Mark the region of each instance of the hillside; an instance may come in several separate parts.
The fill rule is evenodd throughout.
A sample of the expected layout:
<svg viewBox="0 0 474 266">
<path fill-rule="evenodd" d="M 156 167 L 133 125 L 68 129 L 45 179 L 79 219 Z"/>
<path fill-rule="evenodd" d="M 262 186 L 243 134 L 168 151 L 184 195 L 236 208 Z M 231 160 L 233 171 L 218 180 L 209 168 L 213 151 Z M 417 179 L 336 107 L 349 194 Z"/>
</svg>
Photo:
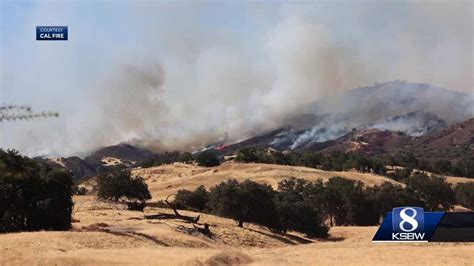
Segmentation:
<svg viewBox="0 0 474 266">
<path fill-rule="evenodd" d="M 53 167 L 63 168 L 71 171 L 75 179 L 79 180 L 97 175 L 99 173 L 106 167 L 120 164 L 129 167 L 131 167 L 138 163 L 154 157 L 157 154 L 145 149 L 126 144 L 119 144 L 101 148 L 91 153 L 83 159 L 76 156 L 55 158 L 49 159 L 39 157 L 34 159 L 47 163 Z"/>
<path fill-rule="evenodd" d="M 366 87 L 356 88 L 342 94 L 313 102 L 304 107 L 298 115 L 284 119 L 278 127 L 244 140 L 232 142 L 231 139 L 242 139 L 229 132 L 224 139 L 205 146 L 202 150 L 213 149 L 224 155 L 230 155 L 242 148 L 251 147 L 261 149 L 271 148 L 282 151 L 290 150 L 299 152 L 312 151 L 320 151 L 324 153 L 341 152 L 354 152 L 369 156 L 410 152 L 420 159 L 432 162 L 439 160 L 448 161 L 453 164 L 468 159 L 464 165 L 474 161 L 474 100 L 472 96 L 427 84 L 392 81 Z M 133 167 L 141 162 L 156 158 L 165 152 L 160 150 L 160 154 L 128 144 L 122 143 L 117 145 L 100 148 L 88 155 L 83 160 L 77 157 L 61 158 L 56 165 L 62 166 L 72 171 L 77 179 L 91 176 L 100 172 L 105 167 L 117 164 Z M 463 175 L 455 171 L 447 173 Z"/>
<path fill-rule="evenodd" d="M 275 233 L 256 225 L 246 224 L 243 229 L 236 226 L 234 221 L 201 213 L 201 221 L 211 224 L 211 229 L 216 235 L 211 239 L 191 230 L 192 226 L 177 219 L 146 219 L 146 216 L 171 213 L 168 209 L 147 208 L 145 213 L 128 211 L 118 206 L 99 202 L 88 196 L 78 196 L 74 198 L 76 205 L 74 215 L 73 231 L 64 232 L 37 232 L 0 234 L 0 265 L 96 265 L 100 264 L 143 265 L 221 265 L 228 264 L 273 265 L 334 265 L 335 260 L 339 264 L 364 265 L 397 264 L 423 264 L 432 265 L 439 264 L 468 265 L 474 260 L 473 243 L 381 244 L 373 244 L 371 240 L 378 227 L 333 227 L 330 231 L 331 236 L 328 240 L 310 239 L 295 233 L 285 235 Z M 198 213 L 184 212 L 182 214 L 194 216 Z"/>
<path fill-rule="evenodd" d="M 122 143 L 117 145 L 109 146 L 101 148 L 84 158 L 84 160 L 92 164 L 101 163 L 103 159 L 108 158 L 114 158 L 118 159 L 127 164 L 133 165 L 134 164 L 151 158 L 156 155 L 151 151 L 127 144 Z"/>
<path fill-rule="evenodd" d="M 409 152 L 413 153 L 418 159 L 422 159 L 430 161 L 441 160 L 446 160 L 454 163 L 463 159 L 474 160 L 474 119 L 468 120 L 454 124 L 446 128 L 431 131 L 421 136 L 414 137 L 398 131 L 394 131 L 382 130 L 374 128 L 370 129 L 354 130 L 335 139 L 321 142 L 313 141 L 302 144 L 293 150 L 297 152 L 316 151 L 326 153 L 331 153 L 336 151 L 343 152 L 353 152 L 369 156 Z M 266 134 L 241 142 L 227 146 L 219 151 L 225 154 L 229 154 L 239 148 L 249 147 L 260 148 L 267 148 L 269 147 L 281 150 L 286 150 L 280 148 L 290 146 L 292 142 L 286 142 L 282 136 L 288 137 L 289 133 L 278 130 L 278 134 L 272 133 Z M 293 131 L 292 135 L 298 135 L 300 131 Z"/>
<path fill-rule="evenodd" d="M 461 123 L 455 124 L 445 129 L 429 133 L 415 140 L 411 146 L 407 147 L 409 151 L 413 152 L 416 156 L 433 160 L 434 159 L 441 159 L 453 161 L 459 160 L 465 158 L 469 158 L 474 159 L 474 118 Z"/>
<path fill-rule="evenodd" d="M 400 132 L 383 131 L 376 129 L 366 129 L 368 130 L 355 131 L 345 135 L 329 143 L 325 143 L 325 145 L 317 144 L 310 145 L 299 149 L 296 151 L 319 151 L 324 153 L 341 152 L 347 153 L 349 152 L 353 152 L 370 156 L 390 152 L 400 147 L 410 144 L 414 139 Z"/>
<path fill-rule="evenodd" d="M 186 164 L 179 163 L 143 169 L 134 169 L 132 173 L 144 177 L 149 187 L 150 191 L 155 199 L 164 199 L 167 195 L 175 193 L 178 189 L 193 189 L 201 185 L 203 185 L 209 188 L 231 178 L 241 181 L 248 179 L 257 182 L 269 184 L 276 188 L 279 181 L 289 177 L 302 178 L 309 180 L 315 180 L 319 178 L 325 181 L 334 176 L 339 176 L 353 180 L 359 180 L 370 186 L 380 184 L 386 181 L 396 183 L 395 181 L 385 177 L 367 173 L 324 171 L 310 168 L 267 164 L 251 164 L 227 162 L 219 166 L 209 168 Z"/>
<path fill-rule="evenodd" d="M 455 123 L 459 123 L 474 117 L 474 98 L 469 95 L 456 92 L 428 84 L 399 81 L 392 81 L 366 87 L 356 88 L 342 94 L 329 98 L 325 98 L 309 104 L 302 110 L 302 114 L 295 115 L 285 120 L 281 127 L 286 129 L 276 137 L 264 133 L 259 136 L 273 148 L 281 150 L 290 150 L 301 149 L 336 139 L 354 131 L 361 131 L 369 129 L 377 129 L 381 131 L 388 131 L 399 132 L 412 137 L 418 137 L 429 132 L 443 129 Z M 248 143 L 257 144 L 249 140 Z"/>
<path fill-rule="evenodd" d="M 301 113 L 285 119 L 278 130 L 261 133 L 257 136 L 235 143 L 226 143 L 217 147 L 225 154 L 229 154 L 242 147 L 251 147 L 262 148 L 271 147 L 278 150 L 311 150 L 315 151 L 327 149 L 327 151 L 338 150 L 366 150 L 370 153 L 390 152 L 394 149 L 404 149 L 414 141 L 421 137 L 421 142 L 427 142 L 423 135 L 428 135 L 432 138 L 444 131 L 465 123 L 474 117 L 474 98 L 470 95 L 457 92 L 423 83 L 413 83 L 401 81 L 391 81 L 370 86 L 352 89 L 345 93 L 313 102 L 304 107 Z M 381 132 L 392 132 L 390 138 L 382 137 L 390 142 L 380 146 L 380 141 L 368 147 L 360 147 L 361 143 L 349 143 L 349 139 L 357 135 L 373 132 L 377 130 Z M 467 132 L 467 136 L 473 137 L 472 132 Z M 399 144 L 397 139 L 402 139 Z"/>
<path fill-rule="evenodd" d="M 399 183 L 389 178 L 382 176 L 369 173 L 326 171 L 312 168 L 269 164 L 245 163 L 238 163 L 229 161 L 219 166 L 207 168 L 189 164 L 178 163 L 148 168 L 136 168 L 132 171 L 134 175 L 142 176 L 145 180 L 153 197 L 153 201 L 157 201 L 165 199 L 168 195 L 176 193 L 180 189 L 185 189 L 192 190 L 201 185 L 209 188 L 231 178 L 241 181 L 248 179 L 257 182 L 269 184 L 276 188 L 279 181 L 289 177 L 302 178 L 310 180 L 315 180 L 319 178 L 325 181 L 334 176 L 339 176 L 353 180 L 359 180 L 369 186 L 382 184 L 384 182 Z M 474 182 L 474 179 L 447 176 L 447 181 L 452 184 L 467 182 Z M 89 179 L 80 185 L 88 189 L 90 193 L 94 193 L 95 179 Z"/>
</svg>

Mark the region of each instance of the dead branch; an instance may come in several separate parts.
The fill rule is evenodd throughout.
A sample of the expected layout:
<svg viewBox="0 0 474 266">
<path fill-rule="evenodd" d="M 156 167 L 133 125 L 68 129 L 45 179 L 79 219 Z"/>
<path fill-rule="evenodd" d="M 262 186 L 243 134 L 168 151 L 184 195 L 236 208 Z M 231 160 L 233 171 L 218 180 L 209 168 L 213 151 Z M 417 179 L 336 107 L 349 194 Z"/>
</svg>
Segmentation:
<svg viewBox="0 0 474 266">
<path fill-rule="evenodd" d="M 199 232 L 209 237 L 210 238 L 212 238 L 213 235 L 211 231 L 210 232 L 209 224 L 205 223 L 202 228 L 199 227 L 194 224 L 193 225 L 194 228 Z"/>
<path fill-rule="evenodd" d="M 180 214 L 175 207 L 175 206 L 168 201 L 168 198 L 175 194 L 169 194 L 164 201 L 173 211 L 175 213 L 176 217 L 187 221 L 192 223 L 196 223 L 199 221 L 200 217 L 200 215 L 199 215 L 195 217 L 191 217 L 183 215 Z"/>
</svg>

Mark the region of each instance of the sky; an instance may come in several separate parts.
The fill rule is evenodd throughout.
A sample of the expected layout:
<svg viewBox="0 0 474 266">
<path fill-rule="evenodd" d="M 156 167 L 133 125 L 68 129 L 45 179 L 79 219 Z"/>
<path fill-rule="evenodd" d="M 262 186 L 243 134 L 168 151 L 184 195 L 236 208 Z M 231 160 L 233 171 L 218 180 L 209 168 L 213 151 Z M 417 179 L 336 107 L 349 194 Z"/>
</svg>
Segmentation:
<svg viewBox="0 0 474 266">
<path fill-rule="evenodd" d="M 29 105 L 36 111 L 50 110 L 59 112 L 59 117 L 26 121 L 0 123 L 0 147 L 16 149 L 25 154 L 56 156 L 69 155 L 125 141 L 137 141 L 158 150 L 193 148 L 226 136 L 237 139 L 274 126 L 309 102 L 353 88 L 396 79 L 427 83 L 470 94 L 474 93 L 473 1 L 182 1 L 20 1 L 0 0 L 0 104 Z M 69 41 L 56 42 L 35 40 L 35 27 L 49 25 L 69 26 Z"/>
</svg>

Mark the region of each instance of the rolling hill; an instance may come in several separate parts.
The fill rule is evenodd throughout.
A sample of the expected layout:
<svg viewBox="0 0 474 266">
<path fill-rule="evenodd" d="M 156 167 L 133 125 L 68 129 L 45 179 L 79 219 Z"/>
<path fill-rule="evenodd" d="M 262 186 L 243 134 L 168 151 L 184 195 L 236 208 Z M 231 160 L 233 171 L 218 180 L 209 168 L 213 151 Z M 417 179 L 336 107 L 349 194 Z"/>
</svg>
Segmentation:
<svg viewBox="0 0 474 266">
<path fill-rule="evenodd" d="M 365 265 L 398 264 L 425 264 L 432 265 L 441 264 L 468 265 L 474 260 L 473 243 L 455 243 L 373 244 L 371 240 L 378 227 L 331 227 L 329 239 L 309 239 L 296 233 L 279 234 L 257 225 L 247 224 L 242 228 L 237 227 L 234 221 L 206 214 L 201 214 L 201 222 L 210 223 L 214 238 L 209 238 L 193 231 L 191 225 L 178 219 L 146 219 L 147 215 L 170 214 L 170 209 L 146 208 L 145 213 L 128 211 L 119 206 L 97 201 L 89 196 L 78 196 L 74 198 L 75 206 L 73 230 L 64 232 L 33 232 L 13 233 L 0 235 L 0 265 L 110 265 L 114 264 L 127 265 L 228 265 L 246 264 L 253 265 L 333 265 L 336 260 L 338 264 Z M 195 216 L 199 213 L 182 211 L 184 215 Z"/>
<path fill-rule="evenodd" d="M 372 128 L 373 129 L 354 130 L 335 139 L 321 142 L 311 142 L 304 144 L 292 150 L 297 152 L 316 151 L 324 153 L 341 152 L 347 153 L 353 152 L 369 156 L 388 154 L 394 154 L 400 152 L 409 152 L 414 154 L 418 159 L 422 159 L 430 161 L 441 160 L 446 160 L 454 163 L 460 160 L 467 159 L 474 160 L 474 119 L 470 119 L 442 129 L 433 130 L 421 136 L 414 137 L 398 131 L 391 131 Z M 231 154 L 236 150 L 242 148 L 272 148 L 283 151 L 282 146 L 281 135 L 289 136 L 284 129 L 266 134 L 238 143 L 227 146 L 219 150 L 225 154 Z"/>
</svg>

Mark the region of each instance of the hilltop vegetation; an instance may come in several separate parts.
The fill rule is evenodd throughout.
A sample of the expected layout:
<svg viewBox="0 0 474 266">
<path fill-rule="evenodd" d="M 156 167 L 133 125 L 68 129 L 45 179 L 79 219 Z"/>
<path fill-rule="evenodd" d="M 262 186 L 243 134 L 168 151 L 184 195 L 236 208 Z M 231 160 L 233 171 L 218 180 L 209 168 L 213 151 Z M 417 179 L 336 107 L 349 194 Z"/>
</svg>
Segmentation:
<svg viewBox="0 0 474 266">
<path fill-rule="evenodd" d="M 73 205 L 72 198 L 73 187 L 72 176 L 69 171 L 53 169 L 46 164 L 40 164 L 29 158 L 20 155 L 14 151 L 5 151 L 0 149 L 0 232 L 30 231 L 45 230 L 67 230 L 71 228 L 71 214 Z"/>
<path fill-rule="evenodd" d="M 327 140 L 319 140 L 317 136 L 327 134 L 325 129 L 320 132 L 313 132 L 314 139 L 309 138 L 304 146 L 292 146 L 298 136 L 303 136 L 310 131 L 301 130 L 281 129 L 237 143 L 229 145 L 218 151 L 223 155 L 237 154 L 240 161 L 247 162 L 260 162 L 290 165 L 298 165 L 323 169 L 346 169 L 351 166 L 359 171 L 361 166 L 372 168 L 371 172 L 383 173 L 385 166 L 395 166 L 408 167 L 443 175 L 449 175 L 469 177 L 474 177 L 474 119 L 470 119 L 447 128 L 430 131 L 421 136 L 415 137 L 407 135 L 401 132 L 373 129 L 354 130 L 339 137 Z"/>
</svg>

